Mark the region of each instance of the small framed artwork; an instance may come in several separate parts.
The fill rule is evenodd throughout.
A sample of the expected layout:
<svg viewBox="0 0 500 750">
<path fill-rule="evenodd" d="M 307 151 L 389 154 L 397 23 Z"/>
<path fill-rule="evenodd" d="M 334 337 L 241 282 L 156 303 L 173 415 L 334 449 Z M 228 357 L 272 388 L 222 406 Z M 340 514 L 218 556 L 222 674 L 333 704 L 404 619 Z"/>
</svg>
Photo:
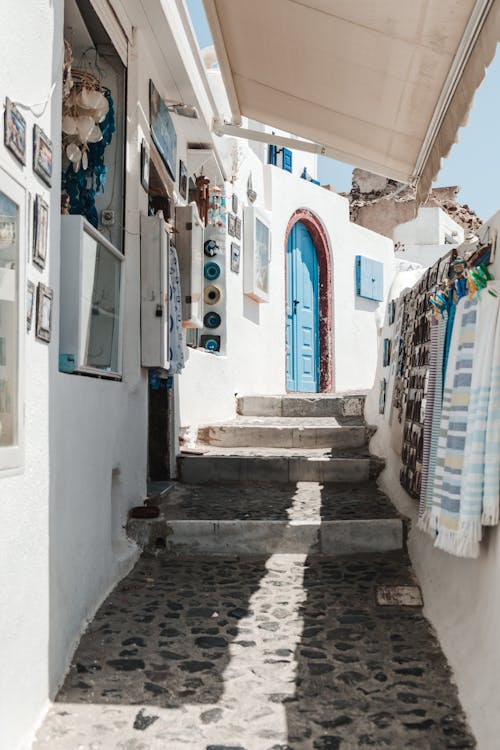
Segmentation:
<svg viewBox="0 0 500 750">
<path fill-rule="evenodd" d="M 235 214 L 237 214 L 238 210 L 238 197 L 234 192 L 232 195 L 232 212 Z"/>
<path fill-rule="evenodd" d="M 48 225 L 49 209 L 48 205 L 38 193 L 35 198 L 33 224 L 33 262 L 42 269 L 45 267 L 47 254 L 48 232 Z"/>
<path fill-rule="evenodd" d="M 52 142 L 38 125 L 35 124 L 33 128 L 33 169 L 38 176 L 50 187 L 52 178 Z"/>
<path fill-rule="evenodd" d="M 37 290 L 37 302 L 36 325 L 35 335 L 39 339 L 48 343 L 51 338 L 52 312 L 53 294 L 53 290 L 39 282 Z"/>
<path fill-rule="evenodd" d="M 4 120 L 4 144 L 24 166 L 26 162 L 26 121 L 14 104 L 6 97 Z"/>
<path fill-rule="evenodd" d="M 384 367 L 389 366 L 391 357 L 391 339 L 387 338 L 384 339 L 383 352 L 383 365 Z"/>
<path fill-rule="evenodd" d="M 230 264 L 232 272 L 239 273 L 240 267 L 240 247 L 237 243 L 231 242 L 231 262 Z"/>
<path fill-rule="evenodd" d="M 233 237 L 235 236 L 235 229 L 236 217 L 234 214 L 230 213 L 228 215 L 228 234 Z"/>
<path fill-rule="evenodd" d="M 141 147 L 141 185 L 147 193 L 149 189 L 150 163 L 150 149 L 148 144 L 146 140 L 142 138 Z"/>
<path fill-rule="evenodd" d="M 186 166 L 182 160 L 179 160 L 179 192 L 181 197 L 185 200 L 187 196 L 188 174 Z"/>
<path fill-rule="evenodd" d="M 235 222 L 235 235 L 234 235 L 236 239 L 241 240 L 241 237 L 242 223 L 240 218 L 236 217 Z"/>
<path fill-rule="evenodd" d="M 385 378 L 380 381 L 379 388 L 379 414 L 383 415 L 385 413 L 386 395 L 386 389 L 387 383 Z"/>
<path fill-rule="evenodd" d="M 244 241 L 243 250 L 244 254 L 243 265 L 243 293 L 258 302 L 268 302 L 270 297 L 269 272 L 269 266 L 271 255 L 271 232 L 269 216 L 264 210 L 253 206 L 244 208 Z"/>
<path fill-rule="evenodd" d="M 27 331 L 30 331 L 32 327 L 35 293 L 35 284 L 30 280 L 27 281 L 26 296 L 26 319 Z"/>
</svg>

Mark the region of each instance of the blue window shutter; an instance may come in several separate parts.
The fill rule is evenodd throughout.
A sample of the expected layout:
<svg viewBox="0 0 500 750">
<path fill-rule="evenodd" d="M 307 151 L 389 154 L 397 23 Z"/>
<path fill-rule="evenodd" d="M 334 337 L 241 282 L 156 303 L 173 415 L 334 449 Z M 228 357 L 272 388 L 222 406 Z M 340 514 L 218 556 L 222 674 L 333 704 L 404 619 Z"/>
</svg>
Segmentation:
<svg viewBox="0 0 500 750">
<path fill-rule="evenodd" d="M 356 256 L 356 291 L 357 295 L 368 299 L 379 301 L 383 301 L 383 263 L 361 256 Z"/>
<path fill-rule="evenodd" d="M 277 149 L 276 145 L 269 144 L 268 149 L 268 163 L 274 165 L 278 164 L 277 163 Z"/>
<path fill-rule="evenodd" d="M 292 157 L 293 155 L 291 150 L 283 147 L 282 154 L 282 167 L 284 171 L 292 172 Z"/>
</svg>

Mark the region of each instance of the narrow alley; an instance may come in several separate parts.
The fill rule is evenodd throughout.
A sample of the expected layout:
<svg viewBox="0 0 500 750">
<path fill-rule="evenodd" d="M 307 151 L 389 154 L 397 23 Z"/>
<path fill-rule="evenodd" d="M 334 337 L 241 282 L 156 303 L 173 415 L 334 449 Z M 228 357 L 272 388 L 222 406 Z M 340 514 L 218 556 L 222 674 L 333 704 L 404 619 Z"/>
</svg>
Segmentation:
<svg viewBox="0 0 500 750">
<path fill-rule="evenodd" d="M 362 418 L 364 397 L 291 397 L 239 400 L 239 412 L 261 410 L 259 415 L 242 414 L 230 423 L 201 430 L 202 438 L 225 446 L 198 445 L 200 455 L 184 455 L 183 476 L 199 484 L 179 484 L 149 504 L 160 506 L 155 520 L 129 520 L 128 532 L 147 549 L 131 574 L 122 581 L 103 604 L 81 642 L 63 686 L 34 746 L 38 750 L 147 750 L 155 748 L 206 750 L 347 750 L 368 747 L 439 749 L 476 747 L 468 729 L 446 661 L 430 625 L 422 614 L 420 593 L 404 548 L 403 520 L 376 485 L 366 442 L 370 432 Z M 290 445 L 297 441 L 306 447 L 267 448 L 268 443 Z M 265 416 L 278 410 L 295 416 Z"/>
</svg>

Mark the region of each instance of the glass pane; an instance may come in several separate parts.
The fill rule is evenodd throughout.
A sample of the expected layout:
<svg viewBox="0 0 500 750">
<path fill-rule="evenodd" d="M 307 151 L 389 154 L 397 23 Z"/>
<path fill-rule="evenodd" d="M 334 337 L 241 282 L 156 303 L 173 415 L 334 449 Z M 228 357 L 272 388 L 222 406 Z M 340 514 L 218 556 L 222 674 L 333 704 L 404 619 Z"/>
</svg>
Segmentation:
<svg viewBox="0 0 500 750">
<path fill-rule="evenodd" d="M 19 260 L 19 207 L 0 191 L 0 446 L 15 446 L 18 441 L 18 334 L 18 282 Z"/>
<path fill-rule="evenodd" d="M 257 286 L 262 290 L 267 293 L 269 292 L 269 245 L 270 233 L 268 227 L 256 217 L 256 235 L 255 240 L 256 244 L 255 253 L 255 278 Z"/>
<path fill-rule="evenodd" d="M 121 261 L 115 255 L 85 232 L 82 265 L 82 278 L 81 339 L 82 345 L 81 360 L 85 366 L 109 372 L 119 372 L 118 360 L 120 284 Z"/>
</svg>

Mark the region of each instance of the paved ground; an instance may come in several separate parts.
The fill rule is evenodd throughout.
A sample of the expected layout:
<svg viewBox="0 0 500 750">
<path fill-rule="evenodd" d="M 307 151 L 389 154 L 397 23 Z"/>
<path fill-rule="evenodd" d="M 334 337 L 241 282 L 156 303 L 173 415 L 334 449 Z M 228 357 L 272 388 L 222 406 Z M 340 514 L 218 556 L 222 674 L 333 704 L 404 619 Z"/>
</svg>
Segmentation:
<svg viewBox="0 0 500 750">
<path fill-rule="evenodd" d="M 476 745 L 465 724 L 446 662 L 432 631 L 418 608 L 376 606 L 375 593 L 378 584 L 409 583 L 411 576 L 404 553 L 324 561 L 289 555 L 254 561 L 182 560 L 142 557 L 136 567 L 104 603 L 81 642 L 63 689 L 38 735 L 35 750 L 269 750 L 351 750 L 377 748 L 428 750 L 472 748 Z"/>
<path fill-rule="evenodd" d="M 168 519 L 221 520 L 284 520 L 319 521 L 385 518 L 394 518 L 398 515 L 389 499 L 377 487 L 375 481 L 362 484 L 344 483 L 335 484 L 312 482 L 299 482 L 292 484 L 255 482 L 249 485 L 243 485 L 239 483 L 203 486 L 177 484 L 158 502 L 163 516 Z"/>
</svg>

